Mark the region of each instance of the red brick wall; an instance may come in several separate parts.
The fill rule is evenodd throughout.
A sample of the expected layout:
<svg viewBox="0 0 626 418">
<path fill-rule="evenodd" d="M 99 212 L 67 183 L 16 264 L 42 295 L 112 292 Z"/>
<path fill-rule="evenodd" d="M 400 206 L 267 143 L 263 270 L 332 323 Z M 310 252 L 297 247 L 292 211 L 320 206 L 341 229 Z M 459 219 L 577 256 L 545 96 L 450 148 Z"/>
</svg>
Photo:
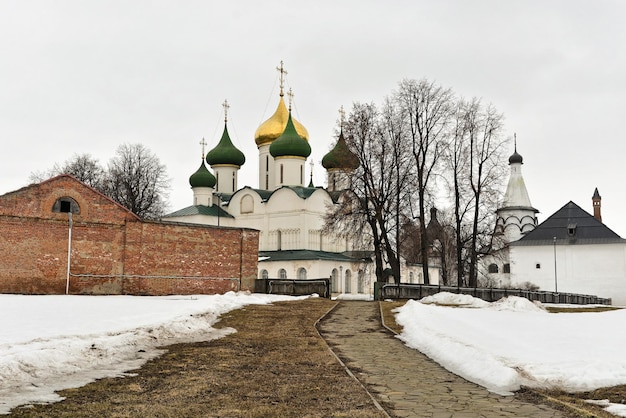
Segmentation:
<svg viewBox="0 0 626 418">
<path fill-rule="evenodd" d="M 258 231 L 238 228 L 222 228 L 207 226 L 139 221 L 137 217 L 101 194 L 68 176 L 62 176 L 0 197 L 0 293 L 54 294 L 64 293 L 66 284 L 69 222 L 67 213 L 52 213 L 52 206 L 59 197 L 70 196 L 80 205 L 80 214 L 73 215 L 71 265 L 72 276 L 70 280 L 70 293 L 91 294 L 128 294 L 147 295 L 221 293 L 231 290 L 252 290 L 257 269 L 258 247 Z"/>
</svg>

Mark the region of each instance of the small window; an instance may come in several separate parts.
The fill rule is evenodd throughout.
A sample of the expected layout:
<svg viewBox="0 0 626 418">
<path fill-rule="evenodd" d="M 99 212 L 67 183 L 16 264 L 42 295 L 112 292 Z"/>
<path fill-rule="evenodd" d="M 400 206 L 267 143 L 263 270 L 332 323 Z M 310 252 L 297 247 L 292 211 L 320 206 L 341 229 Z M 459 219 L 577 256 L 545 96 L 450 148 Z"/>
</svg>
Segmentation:
<svg viewBox="0 0 626 418">
<path fill-rule="evenodd" d="M 73 198 L 69 197 L 60 197 L 54 204 L 52 210 L 54 212 L 61 213 L 65 213 L 80 214 L 80 208 L 77 202 Z"/>
<path fill-rule="evenodd" d="M 336 293 L 337 292 L 339 291 L 338 280 L 338 271 L 337 269 L 333 269 L 331 273 L 331 291 Z"/>
<path fill-rule="evenodd" d="M 536 269 L 540 269 L 541 268 L 541 264 L 540 263 L 536 263 Z"/>
<path fill-rule="evenodd" d="M 490 264 L 488 268 L 488 272 L 491 273 L 497 273 L 499 272 L 499 268 L 498 268 L 497 264 Z"/>
<path fill-rule="evenodd" d="M 360 294 L 364 293 L 364 274 L 363 270 L 359 270 L 358 273 L 357 286 L 357 290 Z"/>
<path fill-rule="evenodd" d="M 575 236 L 576 232 L 576 224 L 570 224 L 567 226 L 568 236 L 573 237 Z"/>
<path fill-rule="evenodd" d="M 506 273 L 510 273 L 510 264 L 506 263 L 508 264 L 504 264 L 503 268 L 503 272 Z"/>
</svg>

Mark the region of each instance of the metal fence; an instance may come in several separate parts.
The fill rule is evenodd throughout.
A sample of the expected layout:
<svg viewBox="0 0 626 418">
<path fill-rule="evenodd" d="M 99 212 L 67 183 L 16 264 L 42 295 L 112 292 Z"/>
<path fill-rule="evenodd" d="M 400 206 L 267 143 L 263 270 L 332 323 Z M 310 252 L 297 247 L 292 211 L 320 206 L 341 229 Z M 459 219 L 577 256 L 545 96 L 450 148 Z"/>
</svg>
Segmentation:
<svg viewBox="0 0 626 418">
<path fill-rule="evenodd" d="M 594 295 L 588 295 L 568 293 L 541 291 L 535 291 L 520 289 L 490 288 L 476 288 L 415 284 L 383 284 L 378 291 L 378 299 L 420 299 L 441 292 L 446 292 L 470 295 L 484 300 L 488 302 L 493 302 L 507 296 L 516 296 L 544 303 L 577 304 L 591 304 L 612 305 L 611 298 L 601 298 Z"/>
<path fill-rule="evenodd" d="M 296 296 L 304 295 L 317 294 L 325 298 L 330 298 L 330 279 L 291 280 L 285 279 L 257 279 L 255 282 L 255 293 L 276 294 Z"/>
</svg>

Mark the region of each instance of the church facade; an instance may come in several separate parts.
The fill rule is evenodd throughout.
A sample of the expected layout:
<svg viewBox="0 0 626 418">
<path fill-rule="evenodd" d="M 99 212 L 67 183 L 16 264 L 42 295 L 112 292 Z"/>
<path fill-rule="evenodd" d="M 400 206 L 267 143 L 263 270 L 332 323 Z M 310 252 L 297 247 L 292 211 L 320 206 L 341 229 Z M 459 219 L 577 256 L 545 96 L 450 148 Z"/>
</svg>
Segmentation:
<svg viewBox="0 0 626 418">
<path fill-rule="evenodd" d="M 307 279 L 331 278 L 331 292 L 338 294 L 372 295 L 376 279 L 371 247 L 364 237 L 343 238 L 323 230 L 325 213 L 350 186 L 348 173 L 358 167 L 358 158 L 349 151 L 342 134 L 338 138 L 336 145 L 321 161 L 327 171 L 328 187 L 315 187 L 310 179 L 307 185 L 306 164 L 311 152 L 310 138 L 307 129 L 291 115 L 291 103 L 285 104 L 281 66 L 280 94 L 277 107 L 273 115 L 259 126 L 255 133 L 254 140 L 258 149 L 258 187 L 238 187 L 237 173 L 247 158 L 233 145 L 228 133 L 227 103 L 225 106 L 225 127 L 219 143 L 205 155 L 197 171 L 189 178 L 193 194 L 193 205 L 166 215 L 164 219 L 169 221 L 252 228 L 259 230 L 259 251 L 258 278 Z M 406 282 L 421 282 L 421 265 L 402 264 L 402 276 Z M 430 283 L 438 283 L 439 269 L 433 266 Z"/>
</svg>

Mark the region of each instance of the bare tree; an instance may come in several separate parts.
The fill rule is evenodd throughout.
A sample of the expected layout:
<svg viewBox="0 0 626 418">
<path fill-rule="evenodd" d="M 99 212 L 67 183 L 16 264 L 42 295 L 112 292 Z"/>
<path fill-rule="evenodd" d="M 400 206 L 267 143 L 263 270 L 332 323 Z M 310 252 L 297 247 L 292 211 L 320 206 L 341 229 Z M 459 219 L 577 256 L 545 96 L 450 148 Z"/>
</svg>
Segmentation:
<svg viewBox="0 0 626 418">
<path fill-rule="evenodd" d="M 64 174 L 69 174 L 75 177 L 79 180 L 98 190 L 102 191 L 104 181 L 106 173 L 103 167 L 99 164 L 98 160 L 94 159 L 90 154 L 74 154 L 72 158 L 64 162 L 62 166 L 57 163 L 49 170 L 31 173 L 30 178 L 31 182 L 40 182 L 57 175 Z"/>
<path fill-rule="evenodd" d="M 421 251 L 423 263 L 423 275 L 425 284 L 430 284 L 428 265 L 428 241 L 426 226 L 426 205 L 434 177 L 440 165 L 440 159 L 447 143 L 449 133 L 448 131 L 453 108 L 453 94 L 450 89 L 446 89 L 426 80 L 417 81 L 413 80 L 402 81 L 396 94 L 396 98 L 406 118 L 408 138 L 410 144 L 415 167 L 415 181 L 419 213 Z"/>
<path fill-rule="evenodd" d="M 462 99 L 457 102 L 453 119 L 450 142 L 445 158 L 449 175 L 447 185 L 453 201 L 454 230 L 456 245 L 457 285 L 478 286 L 478 262 L 481 256 L 491 251 L 495 210 L 501 192 L 504 165 L 502 165 L 504 148 L 506 141 L 503 137 L 503 117 L 492 105 L 484 106 L 479 99 L 474 98 L 470 102 Z"/>
<path fill-rule="evenodd" d="M 106 194 L 142 218 L 155 219 L 162 215 L 166 207 L 166 198 L 169 185 L 165 166 L 159 162 L 158 157 L 141 144 L 124 144 L 117 148 L 116 154 L 110 161 L 108 165 L 108 171 L 104 189 Z"/>
</svg>

